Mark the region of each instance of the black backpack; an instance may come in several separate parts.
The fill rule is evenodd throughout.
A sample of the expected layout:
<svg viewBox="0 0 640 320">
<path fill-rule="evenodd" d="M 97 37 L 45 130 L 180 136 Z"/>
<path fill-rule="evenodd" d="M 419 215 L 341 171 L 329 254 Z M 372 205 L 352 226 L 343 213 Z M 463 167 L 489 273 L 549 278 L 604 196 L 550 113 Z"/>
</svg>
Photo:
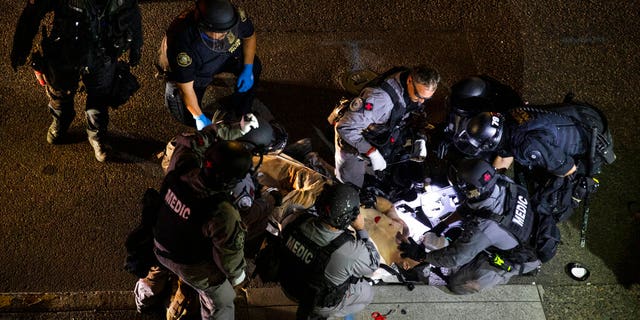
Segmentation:
<svg viewBox="0 0 640 320">
<path fill-rule="evenodd" d="M 154 239 L 152 230 L 157 218 L 157 213 L 162 202 L 162 199 L 158 191 L 152 188 L 148 188 L 145 193 L 142 200 L 142 207 L 141 222 L 128 235 L 125 242 L 125 246 L 127 254 L 125 260 L 124 269 L 139 278 L 145 278 L 151 267 L 158 264 L 157 260 L 153 251 L 154 245 Z"/>
<path fill-rule="evenodd" d="M 263 242 L 262 246 L 258 252 L 255 259 L 255 269 L 252 278 L 254 278 L 257 274 L 263 282 L 277 282 L 280 266 L 279 248 L 281 245 L 282 240 L 280 236 L 275 236 L 268 232 L 265 239 Z"/>
</svg>

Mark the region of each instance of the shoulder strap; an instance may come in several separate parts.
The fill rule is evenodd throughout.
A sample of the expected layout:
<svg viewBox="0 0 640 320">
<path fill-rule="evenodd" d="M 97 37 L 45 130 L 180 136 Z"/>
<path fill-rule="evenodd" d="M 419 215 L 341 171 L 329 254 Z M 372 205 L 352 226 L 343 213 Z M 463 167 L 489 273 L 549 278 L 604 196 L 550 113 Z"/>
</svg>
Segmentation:
<svg viewBox="0 0 640 320">
<path fill-rule="evenodd" d="M 353 235 L 348 231 L 345 231 L 342 233 L 322 249 L 325 252 L 329 255 L 331 254 L 345 243 L 352 239 L 353 239 Z"/>
<path fill-rule="evenodd" d="M 390 97 L 392 101 L 393 105 L 392 111 L 388 121 L 390 128 L 394 128 L 399 122 L 402 118 L 404 114 L 405 110 L 399 106 L 400 98 L 396 91 L 394 89 L 388 82 L 384 81 L 379 87 L 384 90 Z"/>
</svg>

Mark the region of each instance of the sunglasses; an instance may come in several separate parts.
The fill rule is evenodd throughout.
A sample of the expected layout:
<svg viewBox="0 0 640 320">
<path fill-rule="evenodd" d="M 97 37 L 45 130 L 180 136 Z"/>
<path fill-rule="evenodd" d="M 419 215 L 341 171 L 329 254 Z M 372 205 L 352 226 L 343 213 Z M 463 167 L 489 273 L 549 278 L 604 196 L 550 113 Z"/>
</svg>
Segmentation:
<svg viewBox="0 0 640 320">
<path fill-rule="evenodd" d="M 431 97 L 424 97 L 420 95 L 417 87 L 415 81 L 412 80 L 412 85 L 414 90 L 414 94 L 418 99 L 427 100 Z"/>
</svg>

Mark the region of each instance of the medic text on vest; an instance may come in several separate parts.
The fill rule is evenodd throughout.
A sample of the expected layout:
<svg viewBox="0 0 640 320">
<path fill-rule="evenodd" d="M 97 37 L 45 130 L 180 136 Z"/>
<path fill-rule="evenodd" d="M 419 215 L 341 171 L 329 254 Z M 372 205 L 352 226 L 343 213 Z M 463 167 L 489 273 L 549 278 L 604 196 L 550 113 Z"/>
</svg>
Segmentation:
<svg viewBox="0 0 640 320">
<path fill-rule="evenodd" d="M 168 189 L 164 200 L 165 200 L 166 204 L 177 214 L 181 217 L 185 219 L 188 219 L 190 214 L 190 208 L 188 207 L 180 201 L 172 191 L 171 189 Z"/>
<path fill-rule="evenodd" d="M 285 246 L 299 258 L 307 264 L 308 264 L 313 260 L 314 254 L 300 243 L 292 237 L 289 237 L 289 238 Z"/>
<path fill-rule="evenodd" d="M 515 210 L 515 214 L 512 220 L 512 222 L 516 223 L 517 224 L 521 227 L 523 227 L 525 220 L 527 210 L 528 202 L 523 196 L 519 195 L 518 198 L 517 204 Z"/>
</svg>

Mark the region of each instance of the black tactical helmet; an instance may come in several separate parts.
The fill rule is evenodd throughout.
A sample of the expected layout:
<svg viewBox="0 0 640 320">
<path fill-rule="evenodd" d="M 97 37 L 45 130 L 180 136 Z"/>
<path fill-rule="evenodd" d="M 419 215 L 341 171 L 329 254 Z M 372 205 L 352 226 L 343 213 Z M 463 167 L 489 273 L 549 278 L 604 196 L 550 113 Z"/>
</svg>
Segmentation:
<svg viewBox="0 0 640 320">
<path fill-rule="evenodd" d="M 217 32 L 225 32 L 229 30 L 238 23 L 238 15 L 232 4 L 227 0 L 197 0 L 196 3 L 197 19 L 199 28 L 204 31 Z"/>
<path fill-rule="evenodd" d="M 252 166 L 252 154 L 247 150 L 246 145 L 241 142 L 222 140 L 215 143 L 205 151 L 205 160 L 201 171 L 207 186 L 216 189 L 221 189 L 230 188 L 246 176 Z"/>
<path fill-rule="evenodd" d="M 482 159 L 477 158 L 475 159 L 463 159 L 456 165 L 452 164 L 449 168 L 448 175 L 449 182 L 460 196 L 465 199 L 472 201 L 480 201 L 489 197 L 497 182 L 498 176 L 494 167 L 486 161 Z"/>
<path fill-rule="evenodd" d="M 469 117 L 479 112 L 487 111 L 491 111 L 492 104 L 491 100 L 487 97 L 487 84 L 481 77 L 470 77 L 457 82 L 452 86 L 449 101 L 453 113 L 465 117 Z"/>
<path fill-rule="evenodd" d="M 332 226 L 339 229 L 345 230 L 357 217 L 359 213 L 359 208 L 360 202 L 359 193 L 357 189 L 351 185 L 347 184 L 335 183 L 337 184 L 326 184 L 317 199 L 315 205 L 321 219 Z"/>
<path fill-rule="evenodd" d="M 453 144 L 462 152 L 471 156 L 477 156 L 484 152 L 493 151 L 497 149 L 501 141 L 504 128 L 504 118 L 500 113 L 482 112 L 470 118 L 462 118 L 457 131 L 453 135 Z"/>
<path fill-rule="evenodd" d="M 257 154 L 278 153 L 282 151 L 287 144 L 288 134 L 282 126 L 274 120 L 268 122 L 259 116 L 255 116 L 259 123 L 258 128 L 252 129 L 241 137 L 240 137 L 235 140 L 250 143 L 251 145 L 252 151 Z"/>
</svg>

